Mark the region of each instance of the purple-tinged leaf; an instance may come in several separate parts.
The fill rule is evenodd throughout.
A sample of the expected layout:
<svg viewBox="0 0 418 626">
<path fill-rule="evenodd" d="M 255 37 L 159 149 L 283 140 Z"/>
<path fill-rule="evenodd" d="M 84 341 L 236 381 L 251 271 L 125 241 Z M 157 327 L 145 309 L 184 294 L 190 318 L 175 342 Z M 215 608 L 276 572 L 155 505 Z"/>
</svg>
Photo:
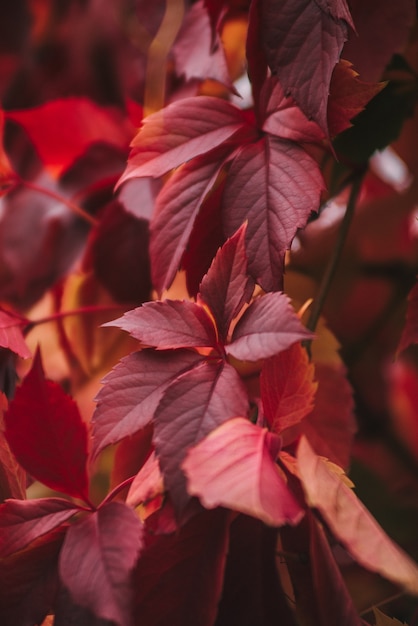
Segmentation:
<svg viewBox="0 0 418 626">
<path fill-rule="evenodd" d="M 172 176 L 164 186 L 157 198 L 155 214 L 151 222 L 151 229 L 150 252 L 152 267 L 152 279 L 155 289 L 160 293 L 170 286 L 179 267 L 193 228 L 199 210 L 206 196 L 211 189 L 220 169 L 224 152 L 218 150 L 209 155 L 203 155 L 194 159 L 176 170 Z"/>
<path fill-rule="evenodd" d="M 303 511 L 288 488 L 284 478 L 275 462 L 280 446 L 280 437 L 251 423 L 248 419 L 237 417 L 224 423 L 213 431 L 196 446 L 189 450 L 182 466 L 188 480 L 188 491 L 190 495 L 197 496 L 206 508 L 221 506 L 255 517 L 269 525 L 280 526 L 287 523 L 297 524 L 303 515 Z"/>
<path fill-rule="evenodd" d="M 345 547 L 354 559 L 362 566 L 381 575 L 394 583 L 403 587 L 409 593 L 418 595 L 418 565 L 399 547 L 390 539 L 350 488 L 346 485 L 338 474 L 330 468 L 326 461 L 314 453 L 306 438 L 302 436 L 298 448 L 297 456 L 299 473 L 308 503 L 312 507 L 318 509 L 334 535 Z"/>
<path fill-rule="evenodd" d="M 191 301 L 165 300 L 161 301 L 148 302 L 141 306 L 126 313 L 120 318 L 102 325 L 105 326 L 115 326 L 128 332 L 145 346 L 165 350 L 190 347 L 209 347 L 216 346 L 217 340 L 216 329 L 210 317 L 203 307 Z"/>
<path fill-rule="evenodd" d="M 225 343 L 231 321 L 238 313 L 244 304 L 250 300 L 254 286 L 252 279 L 247 274 L 247 260 L 244 243 L 245 233 L 245 227 L 241 227 L 237 233 L 226 242 L 218 252 L 207 273 L 203 278 L 200 287 L 200 296 L 209 307 L 215 318 L 219 334 L 223 342 Z"/>
<path fill-rule="evenodd" d="M 316 121 L 327 136 L 327 103 L 332 72 L 339 59 L 343 45 L 348 36 L 348 24 L 352 25 L 351 19 L 345 0 L 260 0 L 262 13 L 261 22 L 261 40 L 263 44 L 268 64 L 273 74 L 277 74 L 286 94 L 293 97 L 307 117 Z"/>
<path fill-rule="evenodd" d="M 217 32 L 212 36 L 209 16 L 202 0 L 199 0 L 188 9 L 181 28 L 172 50 L 177 73 L 184 76 L 186 81 L 194 79 L 204 80 L 209 79 L 215 80 L 230 88 L 232 87 L 225 56 L 221 41 Z"/>
<path fill-rule="evenodd" d="M 226 346 L 226 352 L 237 359 L 253 361 L 270 357 L 288 348 L 293 344 L 299 341 L 311 338 L 312 335 L 302 324 L 290 304 L 287 296 L 282 293 L 269 293 L 255 300 L 244 313 L 235 327 L 230 344 Z"/>
<path fill-rule="evenodd" d="M 61 580 L 76 603 L 91 610 L 96 616 L 113 621 L 119 626 L 131 625 L 132 583 L 132 572 L 142 547 L 143 527 L 135 512 L 124 504 L 112 501 L 69 528 L 61 551 L 59 568 Z"/>
<path fill-rule="evenodd" d="M 268 136 L 243 147 L 233 161 L 229 170 L 223 200 L 224 221 L 226 233 L 230 236 L 247 220 L 246 244 L 249 272 L 265 291 L 275 291 L 282 288 L 283 265 L 285 251 L 289 248 L 298 228 L 304 227 L 312 211 L 317 211 L 323 186 L 323 179 L 316 161 L 295 143 Z"/>
<path fill-rule="evenodd" d="M 25 341 L 22 330 L 22 327 L 30 322 L 9 312 L 0 307 L 0 346 L 9 349 L 23 358 L 27 358 L 31 356 L 31 352 L 28 347 Z"/>
<path fill-rule="evenodd" d="M 181 468 L 181 464 L 189 448 L 197 444 L 213 430 L 232 417 L 246 415 L 248 411 L 248 400 L 246 390 L 236 370 L 225 362 L 212 360 L 204 362 L 199 366 L 182 375 L 169 386 L 162 399 L 155 414 L 155 431 L 154 440 L 165 482 L 177 511 L 182 512 L 190 498 L 187 493 L 185 477 Z"/>
<path fill-rule="evenodd" d="M 160 111 L 151 115 L 144 119 L 142 127 L 132 142 L 132 149 L 127 168 L 119 182 L 119 184 L 133 177 L 142 177 L 147 176 L 158 177 L 199 155 L 206 153 L 230 138 L 245 122 L 244 117 L 238 108 L 219 98 L 207 96 L 184 98 L 169 105 Z"/>
<path fill-rule="evenodd" d="M 0 623 L 6 625 L 32 626 L 34 624 L 43 624 L 43 620 L 51 609 L 59 583 L 57 568 L 59 554 L 65 535 L 66 529 L 62 526 L 32 542 L 26 549 L 0 560 Z"/>
<path fill-rule="evenodd" d="M 156 352 L 151 349 L 133 353 L 123 358 L 120 362 L 103 380 L 104 386 L 99 392 L 96 399 L 98 403 L 92 419 L 94 440 L 93 445 L 94 455 L 98 454 L 105 446 L 119 441 L 123 438 L 132 435 L 147 425 L 152 419 L 159 402 L 165 390 L 176 378 L 202 361 L 202 356 L 192 351 L 176 351 Z"/>
<path fill-rule="evenodd" d="M 135 593 L 135 615 L 138 624 L 149 626 L 211 626 L 215 623 L 222 587 L 225 564 L 227 558 L 230 518 L 230 514 L 223 510 L 202 511 L 193 517 L 175 533 L 155 537 L 149 536 L 149 545 L 142 554 L 135 571 L 136 588 Z"/>
<path fill-rule="evenodd" d="M 58 498 L 42 498 L 31 500 L 8 500 L 0 506 L 0 557 L 2 558 L 21 550 L 34 540 L 56 528 L 80 510 L 73 502 Z"/>
<path fill-rule="evenodd" d="M 87 471 L 88 443 L 87 428 L 82 419 L 77 405 L 63 390 L 57 383 L 45 379 L 40 353 L 37 352 L 31 369 L 18 389 L 5 415 L 6 437 L 11 449 L 22 467 L 35 478 L 53 489 L 88 501 L 88 476 Z"/>
</svg>

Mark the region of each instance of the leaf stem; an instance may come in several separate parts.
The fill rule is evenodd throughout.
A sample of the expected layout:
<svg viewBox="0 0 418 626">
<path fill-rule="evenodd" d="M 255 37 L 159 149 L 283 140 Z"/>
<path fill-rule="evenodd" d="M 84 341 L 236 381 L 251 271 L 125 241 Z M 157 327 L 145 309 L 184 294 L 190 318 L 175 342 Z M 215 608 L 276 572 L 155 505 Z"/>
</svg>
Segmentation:
<svg viewBox="0 0 418 626">
<path fill-rule="evenodd" d="M 38 325 L 54 321 L 57 321 L 69 316 L 76 315 L 92 314 L 97 313 L 126 310 L 125 306 L 118 305 L 104 306 L 91 305 L 89 306 L 81 307 L 77 309 L 66 311 L 61 311 L 44 317 L 37 320 L 25 320 L 27 325 L 26 332 L 28 332 Z M 22 319 L 22 324 L 24 323 Z"/>
<path fill-rule="evenodd" d="M 63 204 L 68 207 L 71 211 L 83 219 L 93 226 L 97 224 L 97 220 L 80 206 L 72 201 L 67 199 L 53 191 L 26 180 L 20 179 L 19 181 L 21 185 L 33 191 L 47 196 Z"/>
<path fill-rule="evenodd" d="M 307 325 L 308 330 L 315 331 L 320 316 L 339 263 L 343 249 L 349 230 L 360 191 L 365 171 L 359 171 L 354 177 L 349 198 L 336 243 L 331 257 L 325 271 L 316 297 L 312 305 L 309 319 Z"/>
</svg>

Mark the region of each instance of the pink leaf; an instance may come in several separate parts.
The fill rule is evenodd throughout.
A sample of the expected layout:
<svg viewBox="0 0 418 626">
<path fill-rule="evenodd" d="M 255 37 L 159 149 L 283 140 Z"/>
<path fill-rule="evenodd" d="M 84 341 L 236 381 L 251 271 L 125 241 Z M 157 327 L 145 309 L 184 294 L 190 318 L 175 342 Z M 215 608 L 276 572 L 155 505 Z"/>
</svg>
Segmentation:
<svg viewBox="0 0 418 626">
<path fill-rule="evenodd" d="M 19 388 L 5 415 L 6 438 L 17 460 L 28 473 L 51 488 L 88 501 L 88 479 L 87 470 L 88 444 L 87 429 L 76 404 L 62 389 L 57 383 L 45 379 L 39 350 L 35 356 L 32 368 Z"/>
<path fill-rule="evenodd" d="M 325 460 L 314 453 L 304 435 L 300 441 L 297 455 L 299 472 L 309 505 L 318 509 L 335 536 L 342 543 L 357 562 L 364 567 L 385 577 L 389 580 L 401 586 L 409 593 L 418 594 L 418 567 L 406 553 L 394 543 L 390 539 L 354 493 L 329 466 Z"/>
<path fill-rule="evenodd" d="M 273 74 L 277 74 L 286 94 L 293 97 L 307 117 L 316 121 L 327 136 L 327 103 L 332 71 L 339 59 L 343 45 L 348 35 L 347 25 L 352 24 L 351 19 L 345 0 L 261 0 L 262 13 L 261 24 L 261 37 L 269 66 Z"/>
<path fill-rule="evenodd" d="M 288 487 L 275 462 L 280 446 L 280 438 L 238 416 L 226 422 L 213 431 L 196 446 L 190 449 L 182 465 L 188 480 L 188 491 L 190 495 L 198 496 L 204 506 L 208 508 L 223 506 L 257 518 L 269 525 L 278 526 L 288 523 L 297 524 L 304 514 Z"/>
<path fill-rule="evenodd" d="M 222 159 L 219 151 L 215 151 L 211 156 L 206 154 L 196 158 L 176 170 L 172 176 L 164 186 L 157 199 L 154 216 L 151 223 L 151 230 L 150 253 L 152 261 L 152 272 L 153 284 L 159 293 L 170 286 L 179 267 L 199 210 L 206 196 L 212 187 L 222 164 Z"/>
<path fill-rule="evenodd" d="M 241 128 L 244 122 L 244 118 L 240 110 L 224 100 L 208 96 L 202 96 L 182 99 L 169 105 L 162 110 L 145 118 L 142 127 L 131 144 L 133 149 L 130 156 L 127 168 L 118 184 L 133 177 L 153 176 L 157 177 L 195 157 L 205 153 L 221 144 Z"/>
<path fill-rule="evenodd" d="M 42 535 L 46 534 L 67 520 L 80 510 L 74 503 L 60 498 L 44 498 L 31 500 L 8 500 L 0 506 L 0 551 L 1 559 L 24 548 L 30 543 Z"/>
<path fill-rule="evenodd" d="M 244 304 L 250 300 L 254 286 L 253 281 L 247 276 L 247 261 L 244 242 L 245 232 L 245 227 L 241 227 L 237 233 L 227 241 L 217 253 L 207 273 L 203 278 L 200 287 L 200 296 L 209 307 L 215 318 L 219 334 L 225 343 L 231 321 L 239 312 Z"/>
<path fill-rule="evenodd" d="M 253 361 L 270 357 L 286 349 L 298 341 L 310 338 L 312 334 L 304 328 L 289 302 L 289 298 L 282 293 L 269 293 L 255 300 L 244 313 L 235 327 L 230 344 L 226 346 L 226 351 L 237 359 Z"/>
<path fill-rule="evenodd" d="M 131 575 L 142 546 L 142 525 L 135 513 L 124 504 L 112 501 L 68 529 L 61 553 L 59 569 L 61 578 L 76 603 L 91 610 L 96 616 L 113 621 L 120 626 L 130 625 L 132 594 Z"/>
<path fill-rule="evenodd" d="M 154 452 L 153 451 L 147 460 L 135 477 L 131 485 L 127 496 L 126 503 L 130 506 L 135 507 L 155 497 L 164 491 L 163 482 L 158 460 Z"/>
<path fill-rule="evenodd" d="M 190 301 L 165 300 L 161 301 L 148 302 L 143 305 L 124 314 L 122 318 L 107 323 L 102 326 L 116 326 L 128 332 L 146 346 L 150 346 L 159 349 L 173 349 L 185 347 L 207 347 L 216 346 L 216 329 L 211 319 L 202 306 Z"/>
<path fill-rule="evenodd" d="M 203 1 L 200 0 L 189 8 L 186 14 L 180 31 L 172 50 L 176 67 L 177 73 L 184 76 L 186 80 L 197 79 L 203 80 L 213 79 L 231 88 L 231 82 L 221 41 L 217 33 L 212 37 L 210 21 L 208 13 L 205 9 Z"/>
<path fill-rule="evenodd" d="M 418 343 L 418 281 L 411 290 L 408 296 L 408 302 L 405 325 L 402 334 L 399 344 L 398 349 L 400 352 L 404 350 L 412 344 Z"/>
<path fill-rule="evenodd" d="M 317 386 L 313 381 L 314 377 L 314 366 L 310 363 L 306 350 L 299 344 L 295 344 L 286 350 L 264 361 L 260 377 L 261 395 L 265 415 L 270 428 L 275 432 L 279 434 L 285 429 L 299 423 L 312 409 Z"/>
<path fill-rule="evenodd" d="M 27 358 L 31 356 L 31 352 L 28 347 L 25 341 L 22 330 L 22 326 L 26 325 L 30 322 L 9 312 L 0 307 L 0 346 L 11 350 L 23 358 Z"/>
<path fill-rule="evenodd" d="M 301 147 L 292 142 L 282 140 L 267 135 L 255 143 L 248 144 L 241 149 L 233 161 L 229 170 L 223 200 L 225 227 L 227 234 L 231 235 L 247 220 L 246 246 L 250 273 L 265 291 L 273 291 L 281 288 L 285 250 L 289 248 L 298 228 L 304 227 L 311 212 L 318 209 L 323 182 L 318 165 Z"/>
<path fill-rule="evenodd" d="M 54 176 L 60 176 L 94 143 L 103 142 L 125 151 L 129 143 L 130 125 L 121 124 L 120 115 L 114 111 L 102 108 L 88 98 L 73 98 L 59 99 L 31 109 L 18 111 L 7 111 L 6 116 L 23 127 L 28 134 L 42 160 Z"/>
<path fill-rule="evenodd" d="M 199 355 L 191 351 L 182 351 L 158 353 L 152 350 L 145 350 L 140 352 L 133 353 L 124 358 L 120 362 L 103 380 L 104 386 L 100 391 L 97 397 L 97 406 L 93 416 L 94 455 L 96 455 L 106 446 L 119 441 L 126 436 L 132 435 L 150 422 L 164 392 L 170 383 L 186 371 L 196 366 L 203 358 Z"/>
<path fill-rule="evenodd" d="M 181 468 L 181 464 L 189 448 L 195 445 L 218 426 L 230 418 L 240 415 L 246 415 L 248 410 L 247 393 L 235 369 L 222 361 L 205 361 L 199 366 L 185 373 L 171 384 L 161 400 L 155 415 L 155 434 L 154 438 L 157 454 L 167 487 L 177 511 L 182 511 L 189 499 L 186 489 L 185 478 Z"/>
</svg>

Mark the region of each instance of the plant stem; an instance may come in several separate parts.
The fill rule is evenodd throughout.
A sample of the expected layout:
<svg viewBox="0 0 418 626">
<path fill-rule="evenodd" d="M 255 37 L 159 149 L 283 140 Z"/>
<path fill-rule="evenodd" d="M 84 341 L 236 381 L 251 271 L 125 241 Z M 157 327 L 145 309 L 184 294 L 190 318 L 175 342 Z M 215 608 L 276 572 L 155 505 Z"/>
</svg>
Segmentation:
<svg viewBox="0 0 418 626">
<path fill-rule="evenodd" d="M 170 51 L 180 29 L 183 20 L 184 10 L 184 0 L 167 0 L 165 13 L 159 29 L 148 50 L 148 54 L 145 83 L 144 106 L 144 115 L 146 116 L 163 108 L 165 101 L 166 75 L 167 69 L 167 58 Z"/>
<path fill-rule="evenodd" d="M 39 319 L 37 320 L 29 320 L 27 327 L 26 332 L 30 331 L 34 327 L 38 325 L 54 321 L 60 320 L 66 317 L 74 315 L 81 315 L 124 310 L 127 308 L 119 305 L 105 306 L 89 305 L 91 306 L 80 307 L 80 308 L 68 311 L 61 311 Z"/>
<path fill-rule="evenodd" d="M 354 177 L 349 198 L 336 243 L 331 257 L 325 271 L 316 297 L 311 308 L 310 316 L 306 327 L 314 333 L 320 316 L 339 263 L 343 249 L 353 217 L 355 208 L 357 202 L 365 172 L 361 171 Z"/>
<path fill-rule="evenodd" d="M 81 207 L 78 205 L 56 193 L 53 191 L 26 180 L 20 179 L 20 184 L 28 189 L 47 196 L 63 204 L 68 207 L 71 211 L 83 219 L 93 226 L 97 224 L 97 220 Z"/>
</svg>

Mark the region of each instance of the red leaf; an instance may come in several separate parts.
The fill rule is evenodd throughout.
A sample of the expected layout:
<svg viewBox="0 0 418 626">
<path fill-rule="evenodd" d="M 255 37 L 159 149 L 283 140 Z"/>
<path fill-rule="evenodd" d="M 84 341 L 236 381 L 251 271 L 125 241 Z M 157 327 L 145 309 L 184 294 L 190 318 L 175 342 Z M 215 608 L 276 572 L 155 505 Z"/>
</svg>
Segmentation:
<svg viewBox="0 0 418 626">
<path fill-rule="evenodd" d="M 310 338 L 312 334 L 304 328 L 290 304 L 287 296 L 282 293 L 269 293 L 253 301 L 235 326 L 230 344 L 225 347 L 226 351 L 237 359 L 253 361 L 270 357 L 286 349 L 298 341 Z"/>
<path fill-rule="evenodd" d="M 198 213 L 205 198 L 212 187 L 222 164 L 222 156 L 219 151 L 215 151 L 210 155 L 204 154 L 179 168 L 166 183 L 158 196 L 155 209 L 155 213 L 151 223 L 151 231 L 150 252 L 152 263 L 152 277 L 154 286 L 159 293 L 170 287 L 175 275 L 178 270 Z"/>
<path fill-rule="evenodd" d="M 3 558 L 26 547 L 30 543 L 39 537 L 46 534 L 67 520 L 80 510 L 73 502 L 58 498 L 43 498 L 31 500 L 8 500 L 0 506 L 0 556 Z"/>
<path fill-rule="evenodd" d="M 399 344 L 398 349 L 399 352 L 403 351 L 412 344 L 418 343 L 418 281 L 411 290 L 408 296 L 408 302 L 405 325 L 402 334 Z"/>
<path fill-rule="evenodd" d="M 318 509 L 336 538 L 341 541 L 353 558 L 362 566 L 385 577 L 396 584 L 402 586 L 408 593 L 418 594 L 418 567 L 407 554 L 390 539 L 353 492 L 329 466 L 324 459 L 315 455 L 306 438 L 302 436 L 297 453 L 299 472 L 309 505 Z"/>
<path fill-rule="evenodd" d="M 180 32 L 172 49 L 177 73 L 184 76 L 185 80 L 200 79 L 198 80 L 212 79 L 224 84 L 228 87 L 232 86 L 221 41 L 217 33 L 212 36 L 210 21 L 208 13 L 205 8 L 203 1 L 200 0 L 189 8 L 185 16 Z"/>
<path fill-rule="evenodd" d="M 168 171 L 197 156 L 205 153 L 221 144 L 241 128 L 244 122 L 244 117 L 240 110 L 224 100 L 207 96 L 184 98 L 169 105 L 162 110 L 145 118 L 142 127 L 131 144 L 133 148 L 125 172 L 120 180 L 119 184 L 130 178 L 148 176 L 159 177 Z"/>
<path fill-rule="evenodd" d="M 225 343 L 231 321 L 239 312 L 244 304 L 250 300 L 254 286 L 253 281 L 247 276 L 247 261 L 244 242 L 245 232 L 245 227 L 241 227 L 234 236 L 229 239 L 217 253 L 207 273 L 203 278 L 200 287 L 200 296 L 209 307 L 214 316 L 220 337 Z"/>
<path fill-rule="evenodd" d="M 6 117 L 22 126 L 28 134 L 42 160 L 52 175 L 59 178 L 77 159 L 85 153 L 90 146 L 98 142 L 105 143 L 125 151 L 128 145 L 130 130 L 129 126 L 121 124 L 120 116 L 113 111 L 102 108 L 87 98 L 73 98 L 55 100 L 35 108 L 18 111 L 7 111 Z"/>
<path fill-rule="evenodd" d="M 261 372 L 260 379 L 261 395 L 265 416 L 271 430 L 279 434 L 287 428 L 299 423 L 313 409 L 313 400 L 318 386 L 314 382 L 315 367 L 310 363 L 306 350 L 299 344 L 295 344 L 286 350 L 264 361 Z"/>
<path fill-rule="evenodd" d="M 181 468 L 181 464 L 189 448 L 195 445 L 218 426 L 230 418 L 240 415 L 246 415 L 248 410 L 248 401 L 246 391 L 235 369 L 222 361 L 207 361 L 182 375 L 169 386 L 162 399 L 155 414 L 155 433 L 154 440 L 165 482 L 177 511 L 181 513 L 189 499 L 186 490 L 185 478 Z"/>
<path fill-rule="evenodd" d="M 222 591 L 223 575 L 227 553 L 228 543 L 229 515 L 223 510 L 214 510 L 196 515 L 176 532 L 167 536 L 159 536 L 155 539 L 150 538 L 150 545 L 142 554 L 135 572 L 136 586 L 135 594 L 137 623 L 149 626 L 161 626 L 165 624 L 172 626 L 211 626 L 215 623 L 219 599 Z"/>
<path fill-rule="evenodd" d="M 350 0 L 350 7 L 357 32 L 350 32 L 348 40 L 344 47 L 343 56 L 351 62 L 359 73 L 362 79 L 368 81 L 380 81 L 383 71 L 394 53 L 401 51 L 405 46 L 410 36 L 411 29 L 416 18 L 416 6 L 413 0 L 370 0 L 366 3 L 362 0 Z"/>
<path fill-rule="evenodd" d="M 102 326 L 116 326 L 128 332 L 146 346 L 150 346 L 159 349 L 173 349 L 187 347 L 207 347 L 216 346 L 216 329 L 211 319 L 203 307 L 191 301 L 166 300 L 160 301 L 148 302 L 141 306 L 124 314 L 122 318 L 107 323 Z"/>
<path fill-rule="evenodd" d="M 0 561 L 0 623 L 7 625 L 24 625 L 42 624 L 53 603 L 58 585 L 57 563 L 65 532 L 63 527 L 42 537 L 34 542 L 24 550 Z"/>
<path fill-rule="evenodd" d="M 347 25 L 352 24 L 351 19 L 345 0 L 260 0 L 262 9 L 261 30 L 261 37 L 269 66 L 273 74 L 277 74 L 286 94 L 293 97 L 307 117 L 316 121 L 326 135 L 328 135 L 327 116 L 327 103 L 332 71 L 339 59 L 343 45 L 347 38 Z"/>
<path fill-rule="evenodd" d="M 347 468 L 350 462 L 353 437 L 357 429 L 354 414 L 353 390 L 347 379 L 347 374 L 344 366 L 319 363 L 315 366 L 316 378 L 319 382 L 313 410 L 303 421 L 300 429 L 306 434 L 307 438 L 317 454 L 322 455 L 343 468 Z"/>
<path fill-rule="evenodd" d="M 62 582 L 66 586 L 75 602 L 81 606 L 89 609 L 99 617 L 113 621 L 120 626 L 125 626 L 131 623 L 131 612 L 132 592 L 131 575 L 142 546 L 142 525 L 135 513 L 124 504 L 112 501 L 69 528 L 61 551 L 59 569 Z"/>
<path fill-rule="evenodd" d="M 182 466 L 188 480 L 188 491 L 190 495 L 198 496 L 203 505 L 207 508 L 223 506 L 257 518 L 269 525 L 278 526 L 288 523 L 297 524 L 304 514 L 288 487 L 275 462 L 280 446 L 280 438 L 238 416 L 226 422 L 214 430 L 196 446 L 189 450 Z"/>
<path fill-rule="evenodd" d="M 32 368 L 19 388 L 5 415 L 6 438 L 17 460 L 28 473 L 51 488 L 88 501 L 88 484 L 87 467 L 88 447 L 87 428 L 80 415 L 77 405 L 62 389 L 57 383 L 45 379 L 39 350 L 35 356 Z"/>
<path fill-rule="evenodd" d="M 31 352 L 26 344 L 21 327 L 27 324 L 28 321 L 7 311 L 0 307 L 0 346 L 11 350 L 23 358 L 27 358 L 31 356 Z"/>
<path fill-rule="evenodd" d="M 389 371 L 390 381 L 389 398 L 393 416 L 392 421 L 393 427 L 402 442 L 416 459 L 418 459 L 418 375 L 416 369 L 410 365 L 401 361 L 393 363 Z"/>
<path fill-rule="evenodd" d="M 367 103 L 378 93 L 384 88 L 385 83 L 370 83 L 362 81 L 358 78 L 359 74 L 353 69 L 351 63 L 344 60 L 340 60 L 335 67 L 332 75 L 328 105 L 328 119 L 330 135 L 334 136 L 348 128 L 352 125 L 350 121 L 363 110 Z"/>
<path fill-rule="evenodd" d="M 127 436 L 132 435 L 150 422 L 164 392 L 170 383 L 184 372 L 196 366 L 203 358 L 193 351 L 182 351 L 158 353 L 152 350 L 146 350 L 134 353 L 124 358 L 120 362 L 103 380 L 104 386 L 96 397 L 98 403 L 92 419 L 94 440 L 93 445 L 95 457 L 106 445 L 114 443 Z"/>
<path fill-rule="evenodd" d="M 255 143 L 248 144 L 242 148 L 234 159 L 229 170 L 223 199 L 225 230 L 230 237 L 247 219 L 246 247 L 250 273 L 266 292 L 281 289 L 283 270 L 284 252 L 289 248 L 298 228 L 304 227 L 311 212 L 318 209 L 323 182 L 318 165 L 301 147 L 292 142 L 282 140 L 267 135 Z"/>
</svg>

